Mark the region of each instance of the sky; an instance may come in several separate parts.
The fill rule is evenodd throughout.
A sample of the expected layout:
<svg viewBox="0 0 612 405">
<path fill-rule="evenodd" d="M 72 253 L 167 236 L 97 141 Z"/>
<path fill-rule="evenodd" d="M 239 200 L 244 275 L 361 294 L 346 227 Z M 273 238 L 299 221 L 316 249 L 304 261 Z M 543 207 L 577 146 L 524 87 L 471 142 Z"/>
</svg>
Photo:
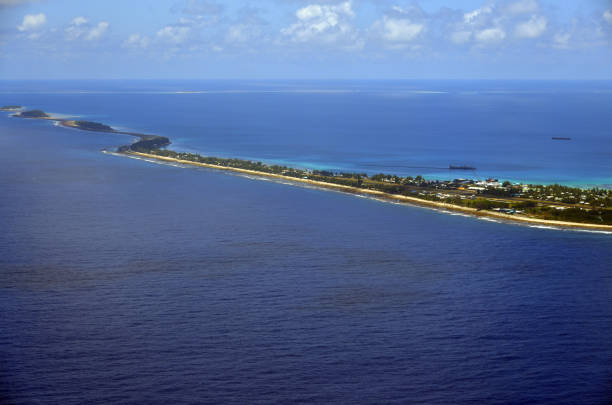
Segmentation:
<svg viewBox="0 0 612 405">
<path fill-rule="evenodd" d="M 0 79 L 375 79 L 612 79 L 612 0 L 211 0 L 0 0 Z"/>
</svg>

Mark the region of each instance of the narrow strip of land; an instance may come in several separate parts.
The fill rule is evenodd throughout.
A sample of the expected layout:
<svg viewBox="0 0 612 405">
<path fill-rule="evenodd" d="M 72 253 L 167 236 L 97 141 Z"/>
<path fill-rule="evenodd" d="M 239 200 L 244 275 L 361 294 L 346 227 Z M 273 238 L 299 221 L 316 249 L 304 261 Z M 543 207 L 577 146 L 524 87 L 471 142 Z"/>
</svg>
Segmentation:
<svg viewBox="0 0 612 405">
<path fill-rule="evenodd" d="M 546 220 L 518 215 L 511 215 L 499 212 L 480 210 L 473 208 L 460 206 L 442 202 L 430 201 L 414 197 L 396 194 L 391 194 L 376 190 L 366 189 L 314 180 L 293 177 L 253 170 L 196 162 L 157 155 L 148 153 L 128 151 L 123 153 L 126 155 L 156 160 L 163 162 L 169 162 L 218 170 L 227 171 L 251 175 L 285 180 L 287 181 L 307 184 L 322 188 L 337 190 L 353 194 L 358 194 L 367 195 L 386 200 L 396 202 L 402 202 L 427 207 L 445 210 L 450 210 L 465 213 L 476 216 L 489 217 L 515 222 L 520 222 L 548 226 L 577 228 L 595 230 L 612 231 L 612 225 L 606 225 L 570 222 L 566 221 Z"/>
<path fill-rule="evenodd" d="M 6 106 L 0 107 L 0 111 L 17 112 L 13 116 L 18 118 L 48 120 L 56 122 L 65 127 L 87 131 L 108 133 L 133 136 L 140 139 L 130 145 L 121 147 L 120 150 L 141 150 L 145 151 L 149 150 L 162 148 L 170 145 L 170 140 L 166 137 L 156 135 L 152 135 L 134 132 L 117 130 L 107 125 L 96 122 L 70 119 L 57 117 L 52 116 L 41 110 L 32 110 L 26 111 L 20 106 Z"/>
<path fill-rule="evenodd" d="M 479 182 L 463 179 L 449 181 L 427 180 L 419 176 L 415 178 L 381 174 L 370 176 L 365 173 L 334 173 L 329 171 L 307 170 L 236 159 L 221 158 L 188 153 L 181 153 L 166 149 L 170 142 L 168 137 L 118 130 L 107 125 L 95 122 L 56 117 L 39 110 L 26 111 L 22 106 L 10 106 L 0 107 L 4 111 L 14 112 L 13 117 L 56 121 L 62 126 L 87 131 L 135 136 L 138 140 L 131 144 L 119 147 L 117 153 L 125 156 L 233 172 L 306 184 L 321 188 L 374 197 L 378 199 L 464 213 L 469 215 L 499 219 L 506 221 L 553 227 L 574 228 L 612 232 L 612 190 L 595 188 L 589 190 L 557 185 L 548 186 L 501 183 L 494 179 Z"/>
</svg>

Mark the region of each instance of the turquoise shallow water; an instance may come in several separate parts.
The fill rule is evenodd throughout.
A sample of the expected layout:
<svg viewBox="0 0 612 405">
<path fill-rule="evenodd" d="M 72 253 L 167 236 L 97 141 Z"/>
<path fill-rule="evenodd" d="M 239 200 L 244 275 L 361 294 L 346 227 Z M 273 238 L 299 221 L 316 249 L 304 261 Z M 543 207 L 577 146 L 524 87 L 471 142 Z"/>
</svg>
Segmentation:
<svg viewBox="0 0 612 405">
<path fill-rule="evenodd" d="M 130 141 L 129 137 L 69 130 L 44 123 L 0 116 L 0 191 L 0 398 L 7 403 L 79 404 L 136 403 L 275 403 L 580 404 L 606 404 L 611 396 L 612 235 L 600 233 L 556 230 L 498 223 L 331 192 L 251 179 L 210 170 L 181 168 L 103 154 L 99 150 Z M 156 108 L 149 118 L 122 94 L 85 95 L 57 94 L 25 94 L 27 104 L 59 112 L 75 112 L 128 128 L 202 140 L 221 145 L 201 124 L 215 121 L 197 119 L 190 130 L 186 119 L 174 129 L 156 130 L 152 121 L 182 105 L 146 103 Z M 236 135 L 227 150 L 249 143 L 248 153 L 257 156 L 258 143 Z M 200 110 L 214 116 L 215 102 Z M 234 101 L 234 114 L 237 120 L 244 115 Z M 308 151 L 296 148 L 295 156 L 306 156 Z M 234 125 L 217 121 L 218 128 Z M 245 119 L 235 125 L 246 129 Z"/>
<path fill-rule="evenodd" d="M 612 102 L 612 84 L 608 82 L 498 82 L 494 81 L 346 82 L 180 82 L 96 82 L 6 83 L 4 92 L 0 92 L 0 103 L 26 105 L 101 121 L 123 128 L 169 136 L 175 142 L 172 148 L 212 155 L 252 159 L 295 166 L 376 173 L 385 172 L 433 178 L 473 177 L 478 178 L 494 177 L 515 181 L 608 187 L 612 182 L 612 124 L 608 109 Z M 449 164 L 475 166 L 477 171 L 448 171 Z M 570 137 L 572 141 L 553 141 L 551 137 Z"/>
</svg>

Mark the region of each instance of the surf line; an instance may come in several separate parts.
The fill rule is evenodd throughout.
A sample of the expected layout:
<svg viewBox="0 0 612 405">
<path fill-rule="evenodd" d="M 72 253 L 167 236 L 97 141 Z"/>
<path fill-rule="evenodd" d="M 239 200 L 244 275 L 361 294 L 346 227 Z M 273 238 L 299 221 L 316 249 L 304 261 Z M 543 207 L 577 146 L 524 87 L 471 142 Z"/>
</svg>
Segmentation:
<svg viewBox="0 0 612 405">
<path fill-rule="evenodd" d="M 333 175 L 312 175 L 310 171 L 274 165 L 270 166 L 261 163 L 238 159 L 229 159 L 213 157 L 206 157 L 195 154 L 178 153 L 164 148 L 171 144 L 170 139 L 166 137 L 118 130 L 101 123 L 54 117 L 40 110 L 25 111 L 22 106 L 9 106 L 0 110 L 16 112 L 11 116 L 22 118 L 49 120 L 64 127 L 87 131 L 128 135 L 139 138 L 130 145 L 120 146 L 116 152 L 102 151 L 106 153 L 162 163 L 175 165 L 206 168 L 243 174 L 277 180 L 283 180 L 284 184 L 306 185 L 322 189 L 337 191 L 355 195 L 372 197 L 381 201 L 426 207 L 441 212 L 447 210 L 485 219 L 499 220 L 503 223 L 514 223 L 545 226 L 554 229 L 575 229 L 605 231 L 612 233 L 612 225 L 552 220 L 474 208 L 401 194 L 387 192 L 365 187 L 363 177 L 370 183 L 373 182 L 364 174 L 347 173 L 351 177 L 339 178 Z"/>
</svg>

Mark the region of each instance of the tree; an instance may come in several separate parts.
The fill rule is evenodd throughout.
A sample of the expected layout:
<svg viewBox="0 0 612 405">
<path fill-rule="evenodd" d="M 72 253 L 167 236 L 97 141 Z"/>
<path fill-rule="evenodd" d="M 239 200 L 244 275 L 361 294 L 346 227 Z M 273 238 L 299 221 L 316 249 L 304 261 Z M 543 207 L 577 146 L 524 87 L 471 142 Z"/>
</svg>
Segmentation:
<svg viewBox="0 0 612 405">
<path fill-rule="evenodd" d="M 475 208 L 478 210 L 484 210 L 489 209 L 493 206 L 492 205 L 491 201 L 484 199 L 477 199 L 473 201 L 473 208 Z"/>
</svg>

